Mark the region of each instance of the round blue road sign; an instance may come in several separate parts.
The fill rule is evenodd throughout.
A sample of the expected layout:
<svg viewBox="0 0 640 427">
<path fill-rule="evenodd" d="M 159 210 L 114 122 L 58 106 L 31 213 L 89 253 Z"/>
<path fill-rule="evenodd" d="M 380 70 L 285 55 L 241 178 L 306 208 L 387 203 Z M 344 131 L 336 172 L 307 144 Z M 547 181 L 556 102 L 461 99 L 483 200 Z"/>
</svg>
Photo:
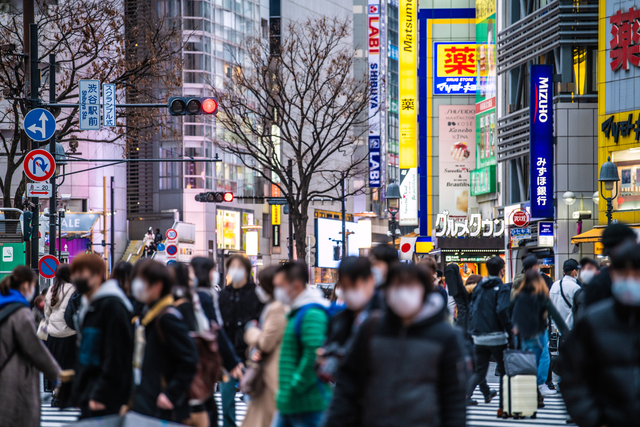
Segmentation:
<svg viewBox="0 0 640 427">
<path fill-rule="evenodd" d="M 40 275 L 48 279 L 54 278 L 57 269 L 59 265 L 59 260 L 55 256 L 51 255 L 46 255 L 41 257 L 38 264 Z"/>
<path fill-rule="evenodd" d="M 157 247 L 157 250 L 160 251 L 164 251 L 165 249 L 165 245 L 161 243 L 159 243 Z"/>
<path fill-rule="evenodd" d="M 23 126 L 28 137 L 35 141 L 46 141 L 52 137 L 56 129 L 56 122 L 54 116 L 47 110 L 40 108 L 29 111 L 24 119 Z"/>
<path fill-rule="evenodd" d="M 168 260 L 166 264 L 167 265 L 176 264 L 177 262 L 178 261 L 171 259 L 173 260 Z"/>
</svg>

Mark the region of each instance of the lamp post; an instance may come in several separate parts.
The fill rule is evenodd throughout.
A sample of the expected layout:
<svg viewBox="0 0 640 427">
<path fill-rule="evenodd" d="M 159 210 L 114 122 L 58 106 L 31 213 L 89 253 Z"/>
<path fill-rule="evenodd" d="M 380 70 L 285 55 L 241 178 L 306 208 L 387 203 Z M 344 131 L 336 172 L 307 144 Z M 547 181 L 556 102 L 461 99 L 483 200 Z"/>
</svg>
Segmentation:
<svg viewBox="0 0 640 427">
<path fill-rule="evenodd" d="M 607 202 L 606 217 L 607 215 L 607 224 L 610 225 L 612 221 L 612 212 L 613 210 L 612 201 L 620 195 L 616 184 L 620 181 L 616 164 L 612 162 L 610 157 L 608 157 L 608 161 L 603 164 L 600 169 L 599 179 L 600 187 L 600 194 Z M 611 197 L 604 197 L 604 190 L 611 192 Z M 614 188 L 615 186 L 615 195 L 613 195 Z"/>
<path fill-rule="evenodd" d="M 393 180 L 387 187 L 386 191 L 386 195 L 387 209 L 391 216 L 391 232 L 392 244 L 395 248 L 395 236 L 396 220 L 396 216 L 399 210 L 399 202 L 401 197 L 400 190 L 399 186 Z"/>
</svg>

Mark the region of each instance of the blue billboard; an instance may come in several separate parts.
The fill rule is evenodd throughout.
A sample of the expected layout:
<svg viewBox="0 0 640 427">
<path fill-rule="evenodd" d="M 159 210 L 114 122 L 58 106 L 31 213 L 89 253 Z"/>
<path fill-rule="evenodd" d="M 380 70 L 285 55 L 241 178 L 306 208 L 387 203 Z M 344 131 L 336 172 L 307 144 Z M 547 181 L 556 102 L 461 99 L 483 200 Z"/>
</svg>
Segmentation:
<svg viewBox="0 0 640 427">
<path fill-rule="evenodd" d="M 531 217 L 536 218 L 554 218 L 553 193 L 553 65 L 531 65 L 530 70 L 531 85 L 530 96 L 530 162 L 531 170 L 530 181 Z"/>
</svg>

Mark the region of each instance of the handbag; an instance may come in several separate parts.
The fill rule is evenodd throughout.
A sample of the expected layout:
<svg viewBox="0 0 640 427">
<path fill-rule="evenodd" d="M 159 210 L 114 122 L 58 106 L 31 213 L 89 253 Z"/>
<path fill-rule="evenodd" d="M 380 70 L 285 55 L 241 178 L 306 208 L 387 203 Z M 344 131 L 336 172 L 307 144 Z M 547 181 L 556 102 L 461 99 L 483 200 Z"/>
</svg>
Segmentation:
<svg viewBox="0 0 640 427">
<path fill-rule="evenodd" d="M 41 340 L 46 341 L 48 337 L 48 319 L 44 319 L 40 321 L 37 331 L 36 336 Z"/>
<path fill-rule="evenodd" d="M 264 390 L 266 386 L 264 379 L 264 368 L 262 362 L 258 362 L 250 361 L 243 375 L 243 377 L 239 384 L 239 387 L 242 393 L 254 398 L 260 395 Z"/>
<path fill-rule="evenodd" d="M 506 349 L 503 353 L 504 366 L 506 375 L 510 377 L 521 375 L 537 375 L 537 359 L 535 353 L 531 351 L 526 351 L 521 349 L 521 340 L 517 339 L 518 344 L 516 349 Z"/>
</svg>

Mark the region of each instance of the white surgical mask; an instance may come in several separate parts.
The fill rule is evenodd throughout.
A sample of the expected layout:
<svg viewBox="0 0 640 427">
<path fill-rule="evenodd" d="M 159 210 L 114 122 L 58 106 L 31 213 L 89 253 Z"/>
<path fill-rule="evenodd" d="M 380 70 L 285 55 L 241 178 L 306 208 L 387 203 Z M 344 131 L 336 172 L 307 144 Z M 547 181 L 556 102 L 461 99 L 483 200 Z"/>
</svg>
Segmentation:
<svg viewBox="0 0 640 427">
<path fill-rule="evenodd" d="M 593 270 L 585 270 L 580 272 L 580 278 L 581 282 L 585 284 L 589 284 L 595 275 L 595 271 Z"/>
<path fill-rule="evenodd" d="M 237 284 L 241 282 L 245 279 L 246 273 L 244 269 L 238 268 L 230 268 L 227 273 L 232 282 L 232 283 Z"/>
<path fill-rule="evenodd" d="M 612 285 L 612 293 L 615 298 L 624 305 L 633 306 L 640 306 L 640 282 L 634 279 L 625 279 L 614 281 Z"/>
<path fill-rule="evenodd" d="M 376 287 L 378 287 L 384 284 L 385 280 L 383 272 L 381 268 L 377 266 L 373 266 L 372 268 L 371 266 L 371 271 L 374 278 Z"/>
<path fill-rule="evenodd" d="M 407 318 L 413 316 L 419 311 L 423 304 L 424 290 L 423 286 L 395 286 L 388 290 L 386 301 L 388 306 L 395 314 L 402 318 Z"/>
<path fill-rule="evenodd" d="M 145 283 L 137 277 L 133 279 L 131 286 L 131 291 L 133 296 L 137 301 L 145 303 L 146 301 L 146 290 Z"/>
<path fill-rule="evenodd" d="M 220 273 L 217 271 L 212 271 L 211 276 L 211 283 L 214 288 L 218 286 L 219 286 L 220 280 Z"/>
<path fill-rule="evenodd" d="M 271 301 L 271 296 L 260 286 L 256 286 L 255 288 L 255 292 L 257 296 L 259 301 L 263 304 L 265 304 Z"/>
<path fill-rule="evenodd" d="M 291 300 L 285 289 L 281 287 L 276 287 L 274 290 L 274 298 L 275 300 L 280 302 L 285 305 L 289 305 L 291 302 Z"/>
<path fill-rule="evenodd" d="M 30 302 L 34 299 L 35 295 L 35 285 L 27 295 L 25 295 L 26 300 Z"/>
<path fill-rule="evenodd" d="M 370 299 L 366 293 L 363 289 L 356 289 L 354 290 L 348 290 L 344 292 L 344 300 L 348 308 L 355 311 L 362 309 L 368 303 Z"/>
</svg>

